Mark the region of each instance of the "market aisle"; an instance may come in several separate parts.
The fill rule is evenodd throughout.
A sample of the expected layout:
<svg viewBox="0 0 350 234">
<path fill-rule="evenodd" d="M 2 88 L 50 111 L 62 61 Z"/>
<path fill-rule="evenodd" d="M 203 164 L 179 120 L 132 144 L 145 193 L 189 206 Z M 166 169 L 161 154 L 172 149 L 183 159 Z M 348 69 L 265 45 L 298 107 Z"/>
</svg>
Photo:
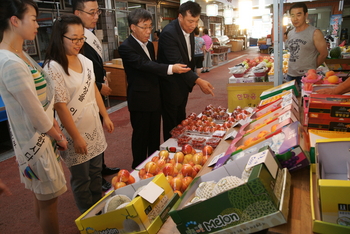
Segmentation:
<svg viewBox="0 0 350 234">
<path fill-rule="evenodd" d="M 41 233 L 37 220 L 34 216 L 32 201 L 32 195 L 24 187 L 20 182 L 15 156 L 0 163 L 0 177 L 11 189 L 13 195 L 8 197 L 3 194 L 0 198 L 0 233 L 9 234 L 18 234 L 20 233 L 33 234 Z M 228 68 L 240 63 L 245 58 L 253 58 L 260 55 L 257 47 L 252 47 L 242 51 L 229 53 L 228 58 L 229 62 L 220 66 L 213 67 L 209 73 L 200 74 L 202 78 L 208 80 L 215 88 L 215 97 L 208 96 L 203 94 L 197 86 L 190 95 L 187 107 L 187 114 L 192 112 L 199 113 L 204 110 L 205 106 L 209 104 L 227 107 L 227 95 L 226 86 L 230 76 Z M 119 167 L 124 169 L 131 170 L 132 155 L 131 154 L 131 127 L 129 119 L 129 113 L 127 107 L 124 107 L 110 114 L 110 116 L 115 125 L 115 131 L 111 134 L 106 133 L 108 147 L 105 154 L 106 164 L 110 167 Z M 80 233 L 77 229 L 74 221 L 80 214 L 74 203 L 72 192 L 69 183 L 69 170 L 64 166 L 68 188 L 68 191 L 59 198 L 59 217 L 61 234 L 76 234 Z M 114 176 L 110 176 L 106 178 L 109 180 Z"/>
</svg>

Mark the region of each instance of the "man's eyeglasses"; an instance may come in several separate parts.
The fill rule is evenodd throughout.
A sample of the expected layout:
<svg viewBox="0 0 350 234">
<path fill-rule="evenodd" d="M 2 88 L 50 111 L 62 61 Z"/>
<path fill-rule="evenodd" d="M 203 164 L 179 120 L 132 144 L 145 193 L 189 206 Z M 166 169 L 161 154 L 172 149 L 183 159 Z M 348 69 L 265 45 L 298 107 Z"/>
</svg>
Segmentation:
<svg viewBox="0 0 350 234">
<path fill-rule="evenodd" d="M 148 29 L 152 31 L 154 27 L 155 26 L 147 27 L 143 27 L 136 25 L 138 27 L 142 29 L 143 30 L 147 30 Z"/>
<path fill-rule="evenodd" d="M 73 39 L 63 35 L 63 37 L 64 37 L 72 41 L 72 43 L 77 44 L 79 43 L 77 42 L 81 42 L 84 43 L 85 42 L 87 38 L 85 36 L 82 38 L 77 38 Z"/>
<path fill-rule="evenodd" d="M 87 12 L 83 10 L 78 10 L 80 11 L 90 15 L 91 16 L 99 15 L 103 12 L 102 11 L 101 9 L 96 10 L 98 11 L 92 12 Z"/>
</svg>

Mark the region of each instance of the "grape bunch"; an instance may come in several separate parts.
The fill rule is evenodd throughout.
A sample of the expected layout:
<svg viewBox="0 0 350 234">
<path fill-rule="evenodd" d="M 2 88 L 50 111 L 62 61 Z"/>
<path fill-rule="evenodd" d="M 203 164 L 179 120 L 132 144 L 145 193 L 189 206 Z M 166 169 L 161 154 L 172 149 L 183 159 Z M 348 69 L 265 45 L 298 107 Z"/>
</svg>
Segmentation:
<svg viewBox="0 0 350 234">
<path fill-rule="evenodd" d="M 284 161 L 280 159 L 281 160 L 279 160 L 282 167 L 283 168 L 291 168 L 296 165 L 299 159 L 299 156 L 293 156 L 287 160 Z"/>
</svg>

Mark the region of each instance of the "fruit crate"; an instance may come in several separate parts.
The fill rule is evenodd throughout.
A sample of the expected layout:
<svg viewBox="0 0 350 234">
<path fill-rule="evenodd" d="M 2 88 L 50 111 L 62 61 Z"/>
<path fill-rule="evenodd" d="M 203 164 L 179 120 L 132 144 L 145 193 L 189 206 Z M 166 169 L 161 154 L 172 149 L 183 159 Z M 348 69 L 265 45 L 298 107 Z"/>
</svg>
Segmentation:
<svg viewBox="0 0 350 234">
<path fill-rule="evenodd" d="M 213 46 L 213 52 L 216 53 L 221 53 L 228 52 L 229 47 L 227 46 Z"/>
</svg>

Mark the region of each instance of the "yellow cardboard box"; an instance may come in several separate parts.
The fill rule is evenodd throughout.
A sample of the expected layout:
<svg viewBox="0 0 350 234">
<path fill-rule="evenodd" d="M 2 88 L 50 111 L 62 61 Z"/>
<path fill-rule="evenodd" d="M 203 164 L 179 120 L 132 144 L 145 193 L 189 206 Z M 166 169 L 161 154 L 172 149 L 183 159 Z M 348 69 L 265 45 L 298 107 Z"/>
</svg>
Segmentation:
<svg viewBox="0 0 350 234">
<path fill-rule="evenodd" d="M 326 130 L 310 129 L 307 131 L 309 132 L 310 144 L 310 155 L 311 163 L 315 163 L 315 145 L 317 140 L 322 139 L 341 138 L 349 138 L 350 140 L 350 132 L 331 131 Z"/>
<path fill-rule="evenodd" d="M 316 176 L 316 164 L 312 164 L 310 168 L 310 193 L 312 222 L 312 228 L 313 232 L 323 234 L 335 233 L 338 234 L 349 234 L 350 232 L 350 227 L 344 226 L 338 224 L 322 221 L 321 217 L 320 204 L 317 189 L 318 186 Z"/>
<path fill-rule="evenodd" d="M 87 211 L 75 220 L 77 227 L 82 234 L 95 233 L 128 233 L 149 234 L 153 234 L 157 233 L 165 221 L 168 217 L 168 213 L 179 197 L 178 195 L 174 193 L 164 174 L 160 174 L 154 177 L 149 178 L 116 190 L 112 191 L 106 195 L 98 202 Z M 112 197 L 119 194 L 125 195 L 133 200 L 123 208 L 117 209 L 113 211 L 105 212 L 104 208 L 108 200 Z M 146 196 L 138 196 L 132 199 L 138 189 L 143 186 L 155 188 L 149 192 Z M 159 190 L 161 192 L 155 195 L 155 190 Z M 155 200 L 151 203 L 149 197 Z M 147 201 L 144 197 L 148 199 Z"/>
<path fill-rule="evenodd" d="M 321 209 L 321 213 L 322 221 L 350 227 L 350 183 L 349 179 L 350 159 L 349 155 L 350 143 L 350 138 L 333 138 L 335 139 L 317 140 L 316 143 L 316 173 Z"/>
<path fill-rule="evenodd" d="M 229 83 L 227 84 L 228 100 L 228 108 L 229 112 L 232 112 L 237 106 L 246 107 L 254 107 L 258 105 L 260 101 L 260 94 L 267 89 L 271 88 L 274 86 L 273 82 L 257 82 L 255 83 L 237 83 L 233 84 Z"/>
</svg>

